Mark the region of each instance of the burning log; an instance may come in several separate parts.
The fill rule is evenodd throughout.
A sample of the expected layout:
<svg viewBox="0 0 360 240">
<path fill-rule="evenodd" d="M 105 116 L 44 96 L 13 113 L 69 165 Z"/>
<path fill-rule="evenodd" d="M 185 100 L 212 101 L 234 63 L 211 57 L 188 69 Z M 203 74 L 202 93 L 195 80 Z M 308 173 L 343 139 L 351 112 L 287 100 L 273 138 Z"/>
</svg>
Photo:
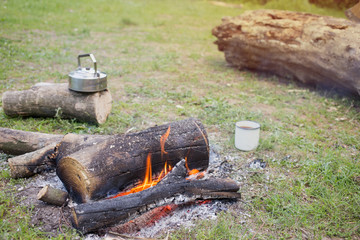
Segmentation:
<svg viewBox="0 0 360 240">
<path fill-rule="evenodd" d="M 189 169 L 197 169 L 202 170 L 208 168 L 209 156 L 209 147 L 206 132 L 202 124 L 197 119 L 190 119 L 150 128 L 141 132 L 122 135 L 117 135 L 109 137 L 101 141 L 99 139 L 91 140 L 87 140 L 87 145 L 82 144 L 74 146 L 72 152 L 68 154 L 61 154 L 63 147 L 61 142 L 59 149 L 59 156 L 57 159 L 57 174 L 64 184 L 73 200 L 79 203 L 87 202 L 89 200 L 95 200 L 120 191 L 127 186 L 135 183 L 144 178 L 148 159 L 150 158 L 152 170 L 150 177 L 154 174 L 159 174 L 165 164 L 173 166 L 182 159 L 187 159 L 187 165 Z M 68 141 L 70 145 L 72 141 Z"/>
<path fill-rule="evenodd" d="M 57 135 L 49 134 L 34 132 L 30 132 L 18 130 L 14 130 L 6 128 L 0 128 L 0 151 L 1 151 L 7 154 L 15 155 L 19 155 L 35 151 L 42 148 L 54 143 L 59 143 L 63 137 L 63 135 Z"/>
<path fill-rule="evenodd" d="M 200 199 L 239 199 L 241 194 L 237 193 L 239 187 L 234 181 L 221 179 L 189 180 L 185 179 L 186 168 L 183 160 L 177 164 L 175 168 L 158 184 L 145 190 L 135 193 L 115 198 L 102 200 L 95 202 L 81 204 L 72 208 L 72 222 L 74 227 L 84 233 L 96 231 L 100 228 L 118 223 L 123 220 L 136 213 L 156 207 L 167 205 L 173 203 L 183 203 L 189 201 L 194 201 Z M 175 199 L 181 194 L 180 200 Z"/>
<path fill-rule="evenodd" d="M 81 93 L 69 90 L 68 88 L 68 84 L 44 83 L 39 83 L 27 90 L 21 91 L 9 91 L 4 93 L 2 99 L 3 109 L 6 115 L 11 116 L 51 117 L 60 116 L 64 118 L 75 118 L 80 121 L 101 124 L 105 122 L 111 110 L 112 99 L 110 92 L 106 90 L 104 91 L 93 93 Z"/>
<path fill-rule="evenodd" d="M 68 193 L 59 189 L 54 188 L 48 185 L 47 185 L 40 190 L 37 196 L 37 199 L 53 205 L 59 206 L 63 206 L 66 202 L 68 198 Z"/>
<path fill-rule="evenodd" d="M 304 13 L 274 10 L 257 10 L 246 12 L 240 16 L 232 18 L 224 18 L 222 24 L 214 28 L 211 33 L 218 38 L 216 42 L 219 50 L 224 52 L 226 61 L 238 68 L 269 72 L 285 77 L 291 77 L 307 84 L 343 89 L 360 95 L 360 56 L 359 52 L 360 44 L 356 36 L 360 35 L 360 24 L 344 19 L 316 15 Z"/>
</svg>

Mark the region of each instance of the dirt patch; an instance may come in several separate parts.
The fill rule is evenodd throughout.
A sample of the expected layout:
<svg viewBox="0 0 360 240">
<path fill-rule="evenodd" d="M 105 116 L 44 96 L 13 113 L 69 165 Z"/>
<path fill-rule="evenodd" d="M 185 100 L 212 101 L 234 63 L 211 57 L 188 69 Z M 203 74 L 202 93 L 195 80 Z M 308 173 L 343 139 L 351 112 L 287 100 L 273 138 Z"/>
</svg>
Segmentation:
<svg viewBox="0 0 360 240">
<path fill-rule="evenodd" d="M 70 227 L 70 224 L 67 219 L 69 218 L 70 214 L 70 209 L 67 207 L 59 207 L 47 204 L 37 199 L 37 194 L 44 186 L 49 185 L 55 188 L 66 190 L 58 177 L 57 177 L 55 172 L 46 173 L 40 174 L 32 178 L 26 180 L 25 186 L 17 186 L 17 191 L 15 195 L 16 198 L 21 199 L 21 204 L 30 208 L 34 209 L 32 213 L 30 224 L 31 226 L 36 227 L 43 232 L 47 232 L 49 237 L 52 236 L 52 237 L 56 236 L 61 233 L 61 228 L 66 227 L 64 226 Z"/>
</svg>

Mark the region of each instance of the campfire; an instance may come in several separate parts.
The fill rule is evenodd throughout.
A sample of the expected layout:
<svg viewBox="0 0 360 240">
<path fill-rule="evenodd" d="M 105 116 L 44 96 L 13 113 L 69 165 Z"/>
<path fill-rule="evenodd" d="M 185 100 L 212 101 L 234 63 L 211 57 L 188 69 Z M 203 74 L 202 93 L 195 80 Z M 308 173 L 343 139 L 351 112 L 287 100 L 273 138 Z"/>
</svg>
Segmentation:
<svg viewBox="0 0 360 240">
<path fill-rule="evenodd" d="M 40 149 L 31 153 L 30 167 L 21 155 L 9 160 L 13 176 L 20 176 L 22 169 L 38 172 L 53 168 L 65 187 L 70 200 L 71 220 L 72 226 L 83 233 L 96 232 L 130 232 L 153 223 L 176 210 L 191 205 L 200 205 L 215 199 L 230 199 L 235 200 L 240 198 L 239 187 L 237 183 L 229 179 L 211 177 L 206 171 L 209 165 L 209 146 L 206 132 L 204 126 L 195 118 L 154 127 L 137 133 L 131 133 L 123 135 L 105 136 L 66 134 L 51 152 Z M 50 190 L 41 190 L 41 195 L 50 195 L 42 200 L 52 204 Z M 34 167 L 34 161 L 39 165 Z M 53 197 L 60 198 L 55 193 Z M 28 155 L 25 159 L 30 159 Z"/>
</svg>

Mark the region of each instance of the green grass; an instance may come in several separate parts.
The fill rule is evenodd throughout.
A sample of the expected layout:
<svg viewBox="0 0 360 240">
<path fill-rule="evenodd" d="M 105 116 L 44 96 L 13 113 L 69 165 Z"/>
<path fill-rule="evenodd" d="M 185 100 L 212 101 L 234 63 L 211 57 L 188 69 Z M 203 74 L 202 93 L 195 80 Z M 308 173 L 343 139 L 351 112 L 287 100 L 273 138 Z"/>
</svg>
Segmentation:
<svg viewBox="0 0 360 240">
<path fill-rule="evenodd" d="M 233 69 L 226 64 L 223 53 L 219 52 L 213 43 L 215 39 L 211 34 L 211 29 L 221 23 L 222 16 L 236 16 L 249 9 L 272 8 L 309 12 L 340 17 L 344 17 L 342 11 L 321 9 L 300 0 L 288 1 L 274 0 L 265 5 L 258 5 L 252 1 L 242 2 L 244 8 L 238 9 L 216 6 L 207 1 L 136 0 L 132 1 L 113 0 L 69 1 L 12 0 L 0 2 L 0 94 L 10 90 L 23 90 L 38 82 L 66 82 L 67 74 L 76 68 L 76 57 L 78 53 L 93 52 L 97 58 L 99 70 L 108 73 L 109 87 L 114 100 L 112 111 L 106 123 L 99 126 L 58 118 L 10 118 L 0 109 L 0 127 L 59 134 L 70 132 L 85 134 L 110 134 L 123 133 L 130 129 L 137 131 L 158 124 L 193 117 L 199 118 L 205 125 L 212 144 L 219 146 L 221 156 L 232 156 L 233 171 L 230 176 L 240 181 L 243 200 L 227 212 L 220 214 L 217 220 L 199 222 L 192 229 L 181 229 L 171 233 L 171 239 L 300 239 L 306 237 L 310 239 L 333 238 L 354 238 L 360 236 L 359 206 L 360 170 L 360 118 L 358 98 L 346 97 L 329 92 L 301 87 L 294 82 Z M 29 226 L 29 215 L 32 210 L 18 205 L 14 194 L 21 181 L 10 179 L 8 168 L 0 171 L 0 213 L 1 217 L 0 238 L 9 239 L 47 239 L 49 235 Z M 261 125 L 260 145 L 255 152 L 239 152 L 234 147 L 234 126 L 236 121 L 244 119 L 258 121 Z M 248 170 L 245 165 L 254 158 L 261 158 L 269 164 L 265 170 Z M 70 229 L 65 237 L 60 234 L 57 239 L 76 236 Z M 244 221 L 242 211 L 252 216 Z M 5 161 L 10 156 L 2 155 L 0 161 Z"/>
</svg>

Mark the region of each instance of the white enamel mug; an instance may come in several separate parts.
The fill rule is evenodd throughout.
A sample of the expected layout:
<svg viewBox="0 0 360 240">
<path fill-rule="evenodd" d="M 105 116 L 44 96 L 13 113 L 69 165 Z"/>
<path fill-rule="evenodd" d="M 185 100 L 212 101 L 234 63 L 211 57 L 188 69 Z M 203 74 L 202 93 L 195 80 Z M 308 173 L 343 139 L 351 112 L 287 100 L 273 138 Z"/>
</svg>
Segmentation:
<svg viewBox="0 0 360 240">
<path fill-rule="evenodd" d="M 236 122 L 235 133 L 235 147 L 243 151 L 251 151 L 256 149 L 259 143 L 260 133 L 260 124 L 256 122 L 252 121 L 238 121 L 240 122 Z"/>
</svg>

